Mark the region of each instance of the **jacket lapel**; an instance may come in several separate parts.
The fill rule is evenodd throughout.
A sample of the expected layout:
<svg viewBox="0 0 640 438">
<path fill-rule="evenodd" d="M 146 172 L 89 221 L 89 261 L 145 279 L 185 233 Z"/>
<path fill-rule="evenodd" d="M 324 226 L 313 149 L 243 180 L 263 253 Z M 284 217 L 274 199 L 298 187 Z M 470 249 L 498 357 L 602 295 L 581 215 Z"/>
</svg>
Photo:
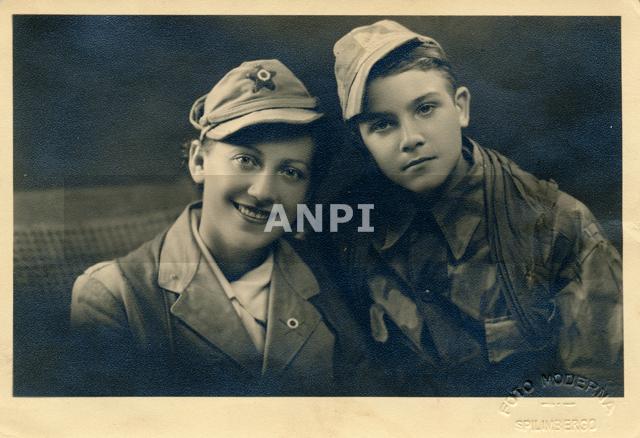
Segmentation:
<svg viewBox="0 0 640 438">
<path fill-rule="evenodd" d="M 178 298 L 171 307 L 170 312 L 240 365 L 255 375 L 260 375 L 261 356 L 253 344 L 240 319 L 214 273 L 208 265 L 192 235 L 190 221 L 190 209 L 187 208 L 168 232 L 161 253 L 158 280 L 160 287 L 179 294 Z"/>
<path fill-rule="evenodd" d="M 276 251 L 270 291 L 270 299 L 263 368 L 263 375 L 268 376 L 275 376 L 282 373 L 312 334 L 321 320 L 321 316 L 315 307 L 307 300 L 319 292 L 319 286 L 309 267 L 305 264 L 286 241 L 280 240 Z"/>
<path fill-rule="evenodd" d="M 201 260 L 196 274 L 190 284 L 180 295 L 171 308 L 171 313 L 180 319 L 198 333 L 238 363 L 255 375 L 260 375 L 261 355 L 256 349 L 232 304 L 205 260 Z"/>
</svg>

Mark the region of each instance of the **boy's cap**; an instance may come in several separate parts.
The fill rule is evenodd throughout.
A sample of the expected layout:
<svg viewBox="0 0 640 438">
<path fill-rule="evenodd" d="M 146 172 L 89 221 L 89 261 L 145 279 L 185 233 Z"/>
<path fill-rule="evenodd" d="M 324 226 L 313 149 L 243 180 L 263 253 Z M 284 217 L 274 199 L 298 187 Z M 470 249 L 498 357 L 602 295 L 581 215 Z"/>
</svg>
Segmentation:
<svg viewBox="0 0 640 438">
<path fill-rule="evenodd" d="M 395 49 L 411 41 L 418 41 L 433 45 L 441 49 L 440 45 L 432 38 L 415 33 L 396 22 L 391 20 L 382 20 L 370 25 L 355 28 L 336 42 L 334 46 L 335 64 L 335 73 L 339 97 L 344 120 L 348 120 L 362 112 L 362 106 L 367 78 L 374 64 Z"/>
<path fill-rule="evenodd" d="M 205 137 L 217 140 L 221 140 L 245 127 L 263 123 L 276 123 L 307 124 L 320 118 L 323 114 L 317 111 L 318 101 L 308 91 L 301 81 L 283 64 L 278 59 L 247 61 L 229 72 L 214 86 L 210 92 L 195 101 L 190 112 L 190 122 L 195 128 L 200 130 L 200 141 Z"/>
</svg>

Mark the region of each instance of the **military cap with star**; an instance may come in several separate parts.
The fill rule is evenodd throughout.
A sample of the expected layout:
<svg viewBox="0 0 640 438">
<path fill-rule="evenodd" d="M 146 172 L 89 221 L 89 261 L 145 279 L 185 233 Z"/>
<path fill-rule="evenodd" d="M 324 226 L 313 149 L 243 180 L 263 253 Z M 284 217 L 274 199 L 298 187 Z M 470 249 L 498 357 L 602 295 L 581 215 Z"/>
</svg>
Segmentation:
<svg viewBox="0 0 640 438">
<path fill-rule="evenodd" d="M 303 84 L 286 66 L 277 59 L 246 61 L 228 73 L 214 86 L 210 92 L 196 100 L 191 108 L 190 117 L 191 124 L 200 131 L 200 139 L 207 138 L 222 140 L 232 134 L 248 126 L 264 123 L 308 124 L 318 119 L 324 115 L 318 111 L 318 100 L 311 95 Z"/>
</svg>

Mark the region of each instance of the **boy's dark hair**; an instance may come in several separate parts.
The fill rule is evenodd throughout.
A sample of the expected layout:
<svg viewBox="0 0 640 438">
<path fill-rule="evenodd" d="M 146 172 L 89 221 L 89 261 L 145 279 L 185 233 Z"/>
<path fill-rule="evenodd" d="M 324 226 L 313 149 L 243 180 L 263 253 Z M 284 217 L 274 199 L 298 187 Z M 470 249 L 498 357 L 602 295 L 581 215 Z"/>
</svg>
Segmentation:
<svg viewBox="0 0 640 438">
<path fill-rule="evenodd" d="M 367 79 L 367 84 L 379 77 L 385 77 L 415 69 L 426 71 L 431 70 L 438 70 L 445 76 L 449 83 L 450 87 L 450 93 L 453 97 L 457 88 L 457 79 L 452 66 L 445 53 L 440 47 L 415 41 L 408 43 L 397 48 L 384 57 L 373 66 Z"/>
<path fill-rule="evenodd" d="M 285 123 L 268 123 L 252 125 L 242 129 L 225 138 L 222 142 L 243 145 L 251 145 L 262 142 L 274 142 L 310 136 L 314 142 L 315 146 L 311 168 L 311 176 L 309 197 L 312 197 L 323 175 L 327 172 L 332 154 L 330 149 L 333 142 L 327 137 L 330 131 L 325 128 L 325 122 L 321 119 L 311 123 L 298 125 Z M 194 140 L 190 140 L 182 144 L 182 161 L 188 165 L 190 147 Z M 210 147 L 218 141 L 204 138 L 203 143 L 204 147 Z M 196 184 L 197 191 L 201 193 L 203 188 L 203 184 Z"/>
</svg>

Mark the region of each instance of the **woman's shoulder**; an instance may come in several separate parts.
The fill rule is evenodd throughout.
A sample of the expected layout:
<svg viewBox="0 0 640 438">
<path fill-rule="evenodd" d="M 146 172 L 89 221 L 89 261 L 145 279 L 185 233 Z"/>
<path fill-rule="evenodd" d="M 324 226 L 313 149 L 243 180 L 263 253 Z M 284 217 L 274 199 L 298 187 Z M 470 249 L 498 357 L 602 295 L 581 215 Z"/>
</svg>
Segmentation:
<svg viewBox="0 0 640 438">
<path fill-rule="evenodd" d="M 73 287 L 72 296 L 93 296 L 99 293 L 111 292 L 112 293 L 124 288 L 125 284 L 124 279 L 115 259 L 112 260 L 100 262 L 86 269 L 75 281 Z"/>
<path fill-rule="evenodd" d="M 97 263 L 85 270 L 75 281 L 72 289 L 71 300 L 71 327 L 93 326 L 96 321 L 115 321 L 124 320 L 123 303 L 123 297 L 127 286 L 115 260 Z"/>
<path fill-rule="evenodd" d="M 105 299 L 121 301 L 130 290 L 129 281 L 122 268 L 134 267 L 138 270 L 149 271 L 153 272 L 157 271 L 157 257 L 153 257 L 157 249 L 157 238 L 143 244 L 123 257 L 97 263 L 88 268 L 75 280 L 72 291 L 72 303 L 77 303 L 79 299 L 83 301 Z"/>
</svg>

